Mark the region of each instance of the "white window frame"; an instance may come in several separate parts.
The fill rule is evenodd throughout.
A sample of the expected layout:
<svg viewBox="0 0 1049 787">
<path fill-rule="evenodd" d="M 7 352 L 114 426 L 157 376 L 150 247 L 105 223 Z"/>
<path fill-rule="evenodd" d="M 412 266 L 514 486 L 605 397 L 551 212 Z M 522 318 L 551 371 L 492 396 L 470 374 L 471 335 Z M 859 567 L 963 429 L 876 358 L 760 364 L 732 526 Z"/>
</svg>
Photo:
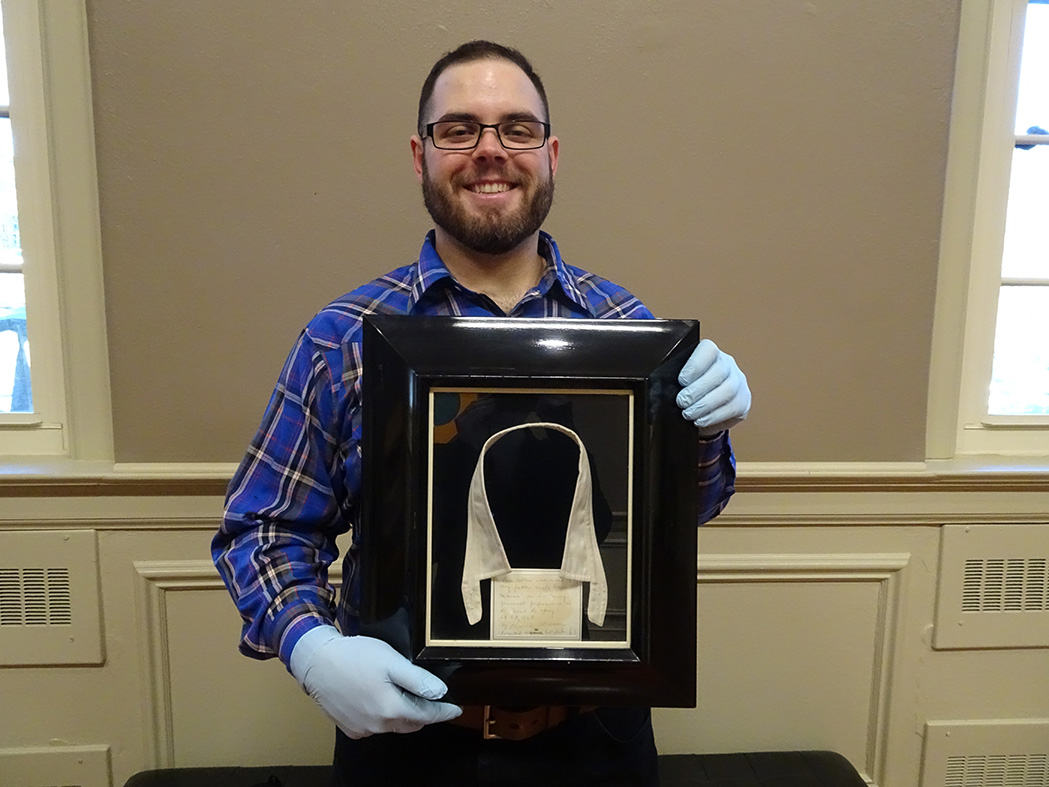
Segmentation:
<svg viewBox="0 0 1049 787">
<path fill-rule="evenodd" d="M 9 472 L 20 470 L 13 457 L 48 457 L 112 462 L 113 448 L 94 137 L 86 10 L 84 0 L 1 0 L 3 14 L 11 96 L 11 120 L 16 149 L 15 164 L 27 305 L 27 326 L 32 349 L 32 389 L 34 414 L 0 414 L 0 454 Z"/>
<path fill-rule="evenodd" d="M 928 402 L 927 456 L 931 461 L 981 457 L 1015 457 L 1024 462 L 1049 467 L 1049 418 L 1036 416 L 1002 418 L 986 415 L 996 322 L 1010 173 L 1015 140 L 1014 121 L 1024 23 L 1028 0 L 963 0 L 962 4 L 951 120 Z"/>
</svg>

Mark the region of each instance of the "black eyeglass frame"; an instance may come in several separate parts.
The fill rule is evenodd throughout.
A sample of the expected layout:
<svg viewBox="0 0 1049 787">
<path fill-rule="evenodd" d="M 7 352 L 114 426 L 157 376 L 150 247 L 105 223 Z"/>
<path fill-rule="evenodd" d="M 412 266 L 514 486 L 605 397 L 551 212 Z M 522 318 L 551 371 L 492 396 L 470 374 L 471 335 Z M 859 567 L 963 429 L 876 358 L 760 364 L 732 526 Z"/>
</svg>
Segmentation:
<svg viewBox="0 0 1049 787">
<path fill-rule="evenodd" d="M 490 128 L 494 130 L 500 143 L 505 149 L 514 151 L 523 150 L 533 150 L 541 148 L 547 143 L 551 132 L 551 126 L 547 121 L 529 120 L 505 121 L 495 124 L 484 124 L 473 121 L 435 121 L 424 125 L 425 134 L 423 136 L 430 139 L 435 148 L 441 150 L 465 151 L 475 149 L 479 144 L 484 130 Z M 435 126 L 442 123 L 461 123 L 479 126 L 476 141 L 470 147 L 443 147 L 438 145 L 433 135 L 433 130 Z M 526 147 L 515 147 L 506 144 L 499 130 L 500 126 L 513 124 L 522 122 L 537 123 L 542 126 L 544 133 L 542 141 L 537 145 Z"/>
</svg>

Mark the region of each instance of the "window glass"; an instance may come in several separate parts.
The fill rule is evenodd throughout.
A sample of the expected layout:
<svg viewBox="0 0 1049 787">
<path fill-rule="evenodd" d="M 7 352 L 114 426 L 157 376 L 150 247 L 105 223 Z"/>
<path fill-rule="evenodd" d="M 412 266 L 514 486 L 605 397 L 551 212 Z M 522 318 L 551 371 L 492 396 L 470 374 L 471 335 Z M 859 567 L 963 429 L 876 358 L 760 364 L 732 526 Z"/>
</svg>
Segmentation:
<svg viewBox="0 0 1049 787">
<path fill-rule="evenodd" d="M 987 413 L 993 416 L 1049 415 L 1049 242 L 1049 222 L 1046 207 L 1049 190 L 1049 145 L 1022 143 L 1018 139 L 1012 157 L 1002 262 L 1002 283 L 1000 289 Z M 1042 136 L 1049 132 L 1049 5 L 1037 2 L 1027 4 L 1020 69 L 1015 128 L 1016 135 Z"/>
<path fill-rule="evenodd" d="M 1049 145 L 1038 145 L 1028 149 L 1016 148 L 1013 154 L 1001 275 L 1008 278 L 1049 278 Z M 1049 93 L 1049 78 L 1045 87 Z"/>
<path fill-rule="evenodd" d="M 1001 288 L 995 341 L 994 359 L 990 391 L 989 412 L 993 415 L 1036 415 L 1049 414 L 1049 338 L 1049 286 L 1005 286 Z"/>
<path fill-rule="evenodd" d="M 0 105 L 6 107 L 10 104 L 6 52 L 3 35 L 4 31 L 2 14 L 0 14 Z"/>
<path fill-rule="evenodd" d="M 1031 2 L 1027 6 L 1015 126 L 1015 134 L 1027 134 L 1030 127 L 1037 126 L 1049 131 L 1049 66 L 1049 4 Z"/>
<path fill-rule="evenodd" d="M 26 308 L 16 194 L 11 123 L 8 114 L 9 95 L 2 21 L 0 16 L 0 211 L 0 412 L 29 412 L 33 411 L 29 373 L 29 348 L 26 327 Z"/>
</svg>

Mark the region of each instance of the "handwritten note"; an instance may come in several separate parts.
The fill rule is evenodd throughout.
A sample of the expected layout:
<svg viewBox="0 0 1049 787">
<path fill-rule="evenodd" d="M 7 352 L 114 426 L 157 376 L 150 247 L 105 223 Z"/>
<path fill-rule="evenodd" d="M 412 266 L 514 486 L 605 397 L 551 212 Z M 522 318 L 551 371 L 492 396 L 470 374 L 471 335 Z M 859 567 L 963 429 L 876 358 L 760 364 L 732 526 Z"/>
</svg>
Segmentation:
<svg viewBox="0 0 1049 787">
<path fill-rule="evenodd" d="M 514 569 L 508 574 L 491 581 L 492 611 L 492 639 L 549 639 L 575 641 L 581 640 L 582 598 L 582 582 L 561 579 L 558 571 L 553 569 Z"/>
</svg>

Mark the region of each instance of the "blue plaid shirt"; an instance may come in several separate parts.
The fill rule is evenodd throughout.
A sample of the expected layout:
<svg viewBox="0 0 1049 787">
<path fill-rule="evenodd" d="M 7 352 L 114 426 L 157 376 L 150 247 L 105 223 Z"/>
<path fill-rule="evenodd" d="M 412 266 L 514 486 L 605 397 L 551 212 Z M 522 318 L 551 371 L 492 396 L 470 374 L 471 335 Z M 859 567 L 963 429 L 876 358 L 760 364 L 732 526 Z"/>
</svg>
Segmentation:
<svg viewBox="0 0 1049 787">
<path fill-rule="evenodd" d="M 432 231 L 424 242 L 418 261 L 370 282 L 329 304 L 310 321 L 289 355 L 257 433 L 228 488 L 224 520 L 211 545 L 214 560 L 245 621 L 240 649 L 256 659 L 279 656 L 286 665 L 296 642 L 308 629 L 337 619 L 344 633 L 357 632 L 359 542 L 355 533 L 344 560 L 343 592 L 338 606 L 327 576 L 328 566 L 339 557 L 335 539 L 357 523 L 361 481 L 361 352 L 362 316 L 372 313 L 428 315 L 503 316 L 489 297 L 466 290 L 453 279 L 436 252 Z M 628 291 L 600 277 L 564 263 L 551 236 L 541 232 L 539 248 L 548 265 L 537 286 L 527 293 L 508 316 L 532 318 L 545 317 L 653 319 L 651 312 Z M 701 442 L 701 523 L 718 515 L 734 491 L 735 465 L 727 433 Z"/>
</svg>

